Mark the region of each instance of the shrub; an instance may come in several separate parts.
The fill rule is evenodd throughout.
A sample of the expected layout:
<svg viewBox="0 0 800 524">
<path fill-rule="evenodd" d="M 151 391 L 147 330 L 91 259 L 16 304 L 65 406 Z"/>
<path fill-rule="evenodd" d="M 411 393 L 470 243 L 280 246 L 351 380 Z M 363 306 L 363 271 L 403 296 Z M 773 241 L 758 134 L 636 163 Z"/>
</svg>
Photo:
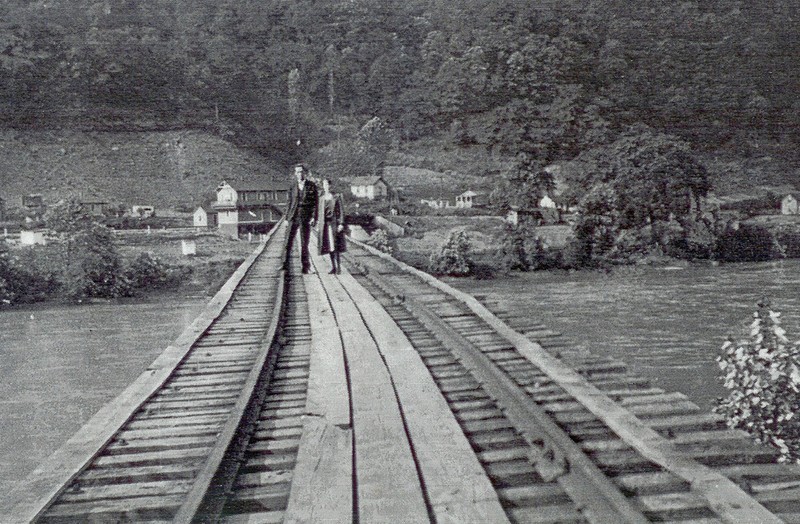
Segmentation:
<svg viewBox="0 0 800 524">
<path fill-rule="evenodd" d="M 95 223 L 83 229 L 66 233 L 63 242 L 65 267 L 62 280 L 63 286 L 67 296 L 73 299 L 80 299 L 88 297 L 96 297 L 111 298 L 130 294 L 131 287 L 121 270 L 120 259 L 109 230 L 103 226 Z"/>
<path fill-rule="evenodd" d="M 441 246 L 438 252 L 431 255 L 428 268 L 429 272 L 437 275 L 466 276 L 472 273 L 473 263 L 470 257 L 470 244 L 468 236 L 465 231 L 452 231 L 445 243 Z"/>
<path fill-rule="evenodd" d="M 378 229 L 366 240 L 366 244 L 378 250 L 388 254 L 392 254 L 393 250 L 390 239 L 387 233 L 383 229 Z"/>
<path fill-rule="evenodd" d="M 125 273 L 127 279 L 133 288 L 150 288 L 152 289 L 164 287 L 168 281 L 168 269 L 161 259 L 146 252 L 142 252 L 131 262 Z"/>
<path fill-rule="evenodd" d="M 503 269 L 507 271 L 513 270 L 526 271 L 530 269 L 529 257 L 526 251 L 526 237 L 525 233 L 521 227 L 514 228 L 509 226 L 504 231 L 500 248 L 500 264 Z"/>
<path fill-rule="evenodd" d="M 725 416 L 730 427 L 742 429 L 761 442 L 770 444 L 778 449 L 782 460 L 797 461 L 800 457 L 800 417 L 795 418 L 794 414 L 800 402 L 800 348 L 797 343 L 791 345 L 780 325 L 780 314 L 772 310 L 768 303 L 760 303 L 750 327 L 749 338 L 738 342 L 727 340 L 722 348 L 723 353 L 717 359 L 725 386 L 730 392 L 727 398 L 721 399 L 715 410 Z"/>
</svg>

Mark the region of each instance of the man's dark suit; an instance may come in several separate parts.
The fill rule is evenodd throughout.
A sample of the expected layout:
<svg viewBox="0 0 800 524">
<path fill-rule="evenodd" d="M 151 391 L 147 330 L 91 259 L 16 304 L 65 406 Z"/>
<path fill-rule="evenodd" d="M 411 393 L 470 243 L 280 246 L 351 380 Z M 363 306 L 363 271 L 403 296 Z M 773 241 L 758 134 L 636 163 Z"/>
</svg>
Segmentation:
<svg viewBox="0 0 800 524">
<path fill-rule="evenodd" d="M 309 241 L 312 221 L 316 222 L 317 218 L 318 193 L 316 185 L 306 178 L 302 191 L 296 181 L 290 186 L 286 217 L 289 222 L 289 228 L 288 253 L 291 254 L 295 237 L 299 228 L 301 236 L 301 259 L 303 272 L 308 272 L 310 268 Z"/>
</svg>

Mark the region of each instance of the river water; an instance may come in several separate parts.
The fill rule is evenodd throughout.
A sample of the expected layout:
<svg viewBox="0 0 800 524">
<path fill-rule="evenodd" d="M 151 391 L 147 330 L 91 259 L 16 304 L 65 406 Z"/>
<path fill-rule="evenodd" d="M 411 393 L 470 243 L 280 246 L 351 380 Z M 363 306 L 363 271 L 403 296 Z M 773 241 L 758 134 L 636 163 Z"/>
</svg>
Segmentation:
<svg viewBox="0 0 800 524">
<path fill-rule="evenodd" d="M 570 342 L 596 353 L 614 355 L 628 363 L 633 370 L 652 379 L 653 384 L 670 391 L 681 391 L 707 409 L 723 392 L 714 360 L 728 333 L 742 334 L 760 297 L 769 296 L 775 307 L 784 313 L 784 324 L 792 341 L 800 336 L 800 259 L 781 262 L 681 268 L 624 268 L 608 274 L 597 272 L 536 272 L 489 280 L 448 279 L 450 283 L 466 291 L 496 299 L 508 310 L 522 312 L 567 336 Z M 197 316 L 208 298 L 166 298 L 142 302 L 98 304 L 78 307 L 58 305 L 0 311 L 0 487 L 4 491 L 23 478 L 82 426 L 100 407 L 121 392 Z"/>
<path fill-rule="evenodd" d="M 509 311 L 523 312 L 554 330 L 562 332 L 574 345 L 598 354 L 613 355 L 628 363 L 633 370 L 652 379 L 653 385 L 672 391 L 680 391 L 705 408 L 710 409 L 716 398 L 724 395 L 715 359 L 728 335 L 742 336 L 745 332 L 759 299 L 768 296 L 775 309 L 782 312 L 783 324 L 791 341 L 800 339 L 800 259 L 775 262 L 662 268 L 623 268 L 608 274 L 597 272 L 536 272 L 489 280 L 448 279 L 449 283 L 465 291 L 497 300 Z"/>
<path fill-rule="evenodd" d="M 0 311 L 0 490 L 5 491 L 22 479 L 70 437 L 102 406 L 127 387 L 196 317 L 208 301 L 207 297 L 178 297 L 168 296 L 145 301 L 105 303 L 82 306 L 51 305 Z"/>
</svg>

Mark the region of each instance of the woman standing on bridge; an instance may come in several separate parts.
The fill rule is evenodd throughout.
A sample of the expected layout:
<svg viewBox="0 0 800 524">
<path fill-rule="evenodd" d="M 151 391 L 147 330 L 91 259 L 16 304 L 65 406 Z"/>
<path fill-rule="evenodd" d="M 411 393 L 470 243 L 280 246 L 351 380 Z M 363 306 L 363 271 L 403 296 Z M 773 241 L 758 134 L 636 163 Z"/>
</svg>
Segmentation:
<svg viewBox="0 0 800 524">
<path fill-rule="evenodd" d="M 329 253 L 332 267 L 330 274 L 336 274 L 341 273 L 340 253 L 347 251 L 344 227 L 344 213 L 341 195 L 331 192 L 329 179 L 323 179 L 322 183 L 323 193 L 319 200 L 319 209 L 320 223 L 318 245 L 321 254 Z"/>
</svg>

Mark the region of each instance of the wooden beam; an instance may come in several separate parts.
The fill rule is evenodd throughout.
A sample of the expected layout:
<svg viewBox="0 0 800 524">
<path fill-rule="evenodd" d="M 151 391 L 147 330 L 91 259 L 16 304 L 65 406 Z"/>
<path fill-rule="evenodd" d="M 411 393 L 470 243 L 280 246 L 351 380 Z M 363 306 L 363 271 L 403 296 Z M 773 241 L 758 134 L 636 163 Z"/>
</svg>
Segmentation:
<svg viewBox="0 0 800 524">
<path fill-rule="evenodd" d="M 350 381 L 353 416 L 354 454 L 358 519 L 362 522 L 429 522 L 430 517 L 402 414 L 392 384 L 392 379 L 355 305 L 345 291 L 332 276 L 319 275 L 336 318 L 342 340 Z M 315 261 L 319 268 L 325 267 L 316 256 Z"/>
<path fill-rule="evenodd" d="M 346 273 L 339 276 L 338 280 L 352 299 L 366 322 L 392 377 L 403 410 L 411 441 L 421 469 L 427 495 L 437 523 L 499 523 L 509 521 L 498 499 L 497 494 L 448 405 L 421 358 L 406 336 L 382 306 L 350 275 Z"/>
</svg>

